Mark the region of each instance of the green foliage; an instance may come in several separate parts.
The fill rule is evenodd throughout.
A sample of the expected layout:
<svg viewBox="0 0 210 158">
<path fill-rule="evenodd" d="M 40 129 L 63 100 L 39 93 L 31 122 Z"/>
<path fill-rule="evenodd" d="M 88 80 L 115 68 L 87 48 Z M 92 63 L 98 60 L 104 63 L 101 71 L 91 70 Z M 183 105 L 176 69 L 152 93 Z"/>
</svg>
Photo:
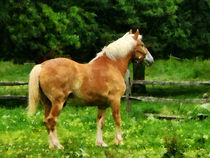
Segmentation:
<svg viewBox="0 0 210 158">
<path fill-rule="evenodd" d="M 196 120 L 201 119 L 199 120 L 205 119 L 206 116 L 207 118 L 210 113 L 210 103 L 206 103 L 204 104 L 200 104 L 196 106 L 191 110 L 187 113 L 189 119 L 198 119 Z M 197 117 L 200 116 L 202 117 Z M 204 116 L 201 116 L 202 115 Z"/>
<path fill-rule="evenodd" d="M 83 33 L 98 26 L 94 22 L 94 14 L 86 12 L 82 9 L 75 6 L 72 6 L 67 9 L 67 11 L 56 12 L 48 5 L 40 2 L 36 3 L 30 0 L 24 1 L 18 2 L 9 1 L 9 6 L 8 13 L 10 16 L 8 21 L 6 24 L 6 31 L 9 36 L 4 35 L 7 41 L 11 46 L 7 48 L 6 54 L 2 54 L 1 58 L 6 59 L 13 59 L 19 62 L 27 60 L 35 60 L 37 63 L 41 60 L 46 60 L 46 58 L 51 58 L 57 56 L 61 56 L 67 48 L 78 49 L 80 48 L 81 44 L 85 44 L 83 40 L 92 41 L 90 39 L 94 33 Z M 94 24 L 88 25 L 89 21 Z"/>
<path fill-rule="evenodd" d="M 180 141 L 177 140 L 177 137 L 175 133 L 174 133 L 172 138 L 170 139 L 167 135 L 165 138 L 165 143 L 164 145 L 167 150 L 168 151 L 164 154 L 163 158 L 168 158 L 175 157 L 180 158 L 184 157 L 184 153 L 183 155 L 184 150 L 183 146 L 180 142 Z"/>
<path fill-rule="evenodd" d="M 23 62 L 28 60 L 40 62 L 49 58 L 60 56 L 69 56 L 78 61 L 88 61 L 95 56 L 96 53 L 100 51 L 102 47 L 115 40 L 131 28 L 135 29 L 139 28 L 144 37 L 144 41 L 149 49 L 155 57 L 167 58 L 171 54 L 175 56 L 188 58 L 198 56 L 208 58 L 209 42 L 210 44 L 209 27 L 210 18 L 209 9 L 209 0 L 197 1 L 199 0 L 138 0 L 134 1 L 118 0 L 107 0 L 95 1 L 91 0 L 77 1 L 65 1 L 61 0 L 53 1 L 43 0 L 45 1 L 25 0 L 16 1 L 12 0 L 8 1 L 4 0 L 0 2 L 0 25 L 1 33 L 0 46 L 1 50 L 0 59 L 9 60 L 13 59 L 18 62 Z"/>
</svg>

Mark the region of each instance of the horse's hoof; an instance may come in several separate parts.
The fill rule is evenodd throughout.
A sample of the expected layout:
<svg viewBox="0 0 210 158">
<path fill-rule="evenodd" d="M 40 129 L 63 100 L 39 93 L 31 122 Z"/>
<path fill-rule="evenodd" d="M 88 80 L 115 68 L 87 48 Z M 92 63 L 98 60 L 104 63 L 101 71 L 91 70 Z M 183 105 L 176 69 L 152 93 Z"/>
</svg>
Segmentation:
<svg viewBox="0 0 210 158">
<path fill-rule="evenodd" d="M 65 148 L 60 144 L 54 144 L 49 146 L 51 147 L 49 148 L 54 149 L 59 149 L 63 150 Z"/>
<path fill-rule="evenodd" d="M 63 150 L 65 148 L 61 145 L 59 145 L 58 144 L 57 149 L 59 149 Z"/>
<path fill-rule="evenodd" d="M 96 142 L 96 145 L 100 147 L 108 147 L 108 145 L 106 143 L 102 142 Z"/>
<path fill-rule="evenodd" d="M 118 145 L 123 146 L 121 145 L 125 145 L 124 144 L 122 140 L 115 140 L 115 144 Z"/>
</svg>

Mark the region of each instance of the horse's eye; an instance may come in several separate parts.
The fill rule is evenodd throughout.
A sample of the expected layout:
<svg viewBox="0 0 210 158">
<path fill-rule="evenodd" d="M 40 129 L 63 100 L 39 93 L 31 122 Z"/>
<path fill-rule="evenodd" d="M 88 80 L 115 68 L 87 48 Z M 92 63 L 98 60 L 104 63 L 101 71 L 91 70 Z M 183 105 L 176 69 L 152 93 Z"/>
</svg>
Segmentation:
<svg viewBox="0 0 210 158">
<path fill-rule="evenodd" d="M 144 47 L 146 45 L 143 44 L 140 46 Z"/>
</svg>

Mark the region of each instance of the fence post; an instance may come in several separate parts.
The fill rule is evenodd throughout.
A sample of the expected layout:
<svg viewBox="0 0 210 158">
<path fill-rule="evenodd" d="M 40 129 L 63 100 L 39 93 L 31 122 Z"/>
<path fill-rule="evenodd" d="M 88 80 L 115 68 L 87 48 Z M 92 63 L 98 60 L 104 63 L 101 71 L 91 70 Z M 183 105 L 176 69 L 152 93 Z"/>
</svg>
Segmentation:
<svg viewBox="0 0 210 158">
<path fill-rule="evenodd" d="M 144 80 L 145 78 L 145 66 L 143 64 L 139 63 L 133 62 L 133 80 Z M 139 85 L 135 84 L 133 85 L 132 86 L 132 94 L 137 95 L 144 93 L 146 93 L 146 86 L 144 85 Z"/>
<path fill-rule="evenodd" d="M 127 69 L 126 76 L 126 110 L 128 113 L 131 109 L 131 104 L 129 98 L 131 94 L 131 84 L 130 71 L 131 70 Z"/>
</svg>

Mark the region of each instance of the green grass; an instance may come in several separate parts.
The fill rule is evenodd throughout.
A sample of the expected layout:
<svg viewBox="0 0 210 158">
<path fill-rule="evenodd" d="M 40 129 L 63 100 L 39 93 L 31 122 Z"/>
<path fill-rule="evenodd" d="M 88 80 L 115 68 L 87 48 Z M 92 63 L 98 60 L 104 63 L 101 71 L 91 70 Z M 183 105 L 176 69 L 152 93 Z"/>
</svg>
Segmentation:
<svg viewBox="0 0 210 158">
<path fill-rule="evenodd" d="M 189 60 L 190 59 L 177 60 L 172 57 L 166 62 L 165 60 L 159 60 L 155 61 L 153 65 L 150 67 L 146 68 L 146 80 L 169 81 L 208 81 L 210 78 L 210 61 L 208 60 L 193 59 Z"/>
<path fill-rule="evenodd" d="M 26 82 L 28 81 L 28 77 L 31 70 L 34 65 L 34 64 L 29 63 L 27 64 L 22 65 L 16 64 L 11 63 L 13 62 L 4 62 L 0 61 L 0 81 L 5 81 L 3 82 L 10 81 L 21 81 Z"/>
<path fill-rule="evenodd" d="M 53 150 L 49 149 L 47 132 L 43 123 L 43 108 L 41 105 L 36 114 L 29 119 L 26 114 L 26 102 L 16 101 L 0 101 L 0 157 L 66 157 L 117 158 L 132 158 L 147 157 L 151 158 L 166 157 L 200 157 L 210 157 L 210 125 L 209 127 L 210 117 L 200 121 L 197 116 L 199 113 L 210 114 L 210 104 L 168 103 L 159 103 L 132 101 L 132 112 L 126 113 L 126 104 L 123 99 L 121 106 L 122 129 L 124 141 L 124 146 L 115 146 L 114 141 L 115 127 L 110 108 L 107 109 L 107 113 L 105 121 L 104 134 L 104 141 L 110 146 L 106 148 L 95 147 L 96 129 L 96 120 L 97 108 L 93 107 L 80 107 L 69 104 L 64 108 L 60 116 L 57 128 L 60 141 L 65 150 Z M 182 81 L 209 80 L 209 61 L 202 61 L 197 59 L 193 60 L 187 60 L 179 61 L 171 59 L 167 61 L 161 60 L 157 60 L 152 67 L 146 69 L 146 80 L 163 80 Z M 209 93 L 209 88 L 202 86 L 189 87 L 185 86 L 147 86 L 147 95 L 152 96 L 171 98 L 202 98 L 203 93 Z M 27 81 L 32 65 L 14 65 L 9 62 L 0 62 L 0 81 Z M 27 95 L 27 86 L 15 87 L 0 87 L 0 95 L 5 94 Z M 155 117 L 145 117 L 143 113 L 151 113 L 171 115 L 180 115 L 186 118 L 182 120 L 160 120 Z M 196 77 L 195 72 L 199 71 L 200 74 Z"/>
<path fill-rule="evenodd" d="M 34 65 L 30 63 L 22 65 L 16 64 L 11 63 L 13 62 L 4 62 L 0 61 L 0 82 L 10 82 L 14 81 L 21 82 L 28 82 L 28 80 L 29 74 L 31 70 Z M 0 95 L 27 95 L 27 85 L 24 85 L 20 86 L 8 86 L 0 87 Z"/>
<path fill-rule="evenodd" d="M 156 105 L 133 102 L 133 109 L 129 114 L 125 112 L 125 102 L 123 102 L 121 111 L 123 135 L 125 146 L 114 146 L 114 130 L 115 128 L 110 109 L 108 109 L 105 123 L 104 134 L 104 140 L 109 144 L 108 148 L 95 147 L 96 127 L 95 121 L 96 119 L 96 108 L 92 107 L 88 107 L 84 108 L 80 107 L 68 106 L 64 108 L 62 113 L 59 118 L 58 129 L 59 138 L 65 149 L 63 150 L 50 150 L 48 147 L 48 143 L 47 132 L 42 122 L 43 116 L 43 111 L 41 107 L 33 118 L 27 118 L 24 107 L 8 108 L 1 108 L 0 133 L 0 153 L 1 157 L 12 157 L 15 155 L 18 157 L 23 157 L 30 156 L 35 157 L 39 156 L 44 157 L 63 157 L 67 156 L 72 157 L 142 157 L 161 157 L 167 152 L 167 148 L 165 146 L 165 137 L 172 138 L 175 133 L 177 135 L 176 140 L 181 143 L 178 145 L 181 146 L 185 157 L 207 157 L 210 151 L 209 132 L 209 118 L 202 121 L 196 119 L 176 120 L 171 121 L 163 120 L 159 120 L 153 117 L 144 117 L 142 112 L 148 111 L 147 107 L 151 105 L 150 109 L 154 108 L 153 110 L 157 112 L 156 108 L 162 111 L 165 107 L 174 109 L 173 105 L 165 105 L 163 107 L 159 104 Z M 185 110 L 183 106 L 180 110 Z"/>
</svg>

